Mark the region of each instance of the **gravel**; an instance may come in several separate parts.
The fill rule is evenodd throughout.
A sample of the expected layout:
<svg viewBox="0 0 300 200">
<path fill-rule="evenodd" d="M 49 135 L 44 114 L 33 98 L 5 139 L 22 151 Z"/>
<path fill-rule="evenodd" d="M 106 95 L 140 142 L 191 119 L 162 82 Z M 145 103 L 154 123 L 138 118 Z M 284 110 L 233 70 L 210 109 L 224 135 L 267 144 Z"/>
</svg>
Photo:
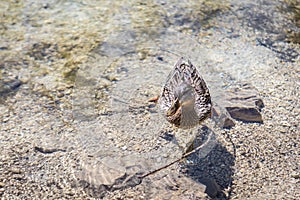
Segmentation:
<svg viewBox="0 0 300 200">
<path fill-rule="evenodd" d="M 96 1 L 64 1 L 50 0 L 44 3 L 3 0 L 0 4 L 1 17 L 0 63 L 0 198 L 8 199 L 205 199 L 300 199 L 299 105 L 300 49 L 297 37 L 299 33 L 299 1 L 190 1 L 189 3 L 164 1 L 143 2 L 137 1 L 100 2 Z M 161 87 L 173 65 L 182 54 L 188 55 L 203 76 L 211 92 L 213 103 L 220 106 L 226 94 L 235 94 L 230 89 L 246 85 L 253 87 L 264 107 L 256 110 L 260 123 L 231 120 L 226 130 L 220 127 L 218 122 L 210 119 L 196 129 L 184 131 L 173 129 L 147 100 L 159 94 Z M 211 136 L 211 140 L 205 148 L 174 165 L 146 177 L 140 181 L 136 177 L 171 162 L 206 141 Z M 229 117 L 222 107 L 219 111 Z"/>
</svg>

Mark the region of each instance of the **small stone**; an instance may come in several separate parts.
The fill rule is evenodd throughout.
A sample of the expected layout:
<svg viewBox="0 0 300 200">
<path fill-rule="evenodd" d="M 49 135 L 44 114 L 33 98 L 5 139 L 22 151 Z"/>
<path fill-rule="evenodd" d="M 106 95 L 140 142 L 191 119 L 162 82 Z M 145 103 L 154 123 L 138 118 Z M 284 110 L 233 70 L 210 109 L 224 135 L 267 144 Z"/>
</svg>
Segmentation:
<svg viewBox="0 0 300 200">
<path fill-rule="evenodd" d="M 219 127 L 229 129 L 235 126 L 235 124 L 234 122 L 226 110 L 221 108 L 219 105 L 215 104 L 212 110 L 212 118 L 216 121 L 219 126 Z"/>
<path fill-rule="evenodd" d="M 262 99 L 257 99 L 254 101 L 256 106 L 260 109 L 262 109 L 264 107 L 264 103 L 263 103 Z"/>
<path fill-rule="evenodd" d="M 12 177 L 16 180 L 20 180 L 24 179 L 23 175 L 19 174 L 14 174 Z"/>
<path fill-rule="evenodd" d="M 4 117 L 6 118 L 2 118 L 4 119 L 1 121 L 5 123 L 8 122 L 10 118 L 8 117 Z"/>
<path fill-rule="evenodd" d="M 69 196 L 74 196 L 74 192 L 70 190 L 66 190 L 68 191 L 65 191 L 65 194 Z"/>
<path fill-rule="evenodd" d="M 72 90 L 70 89 L 66 89 L 64 93 L 67 95 L 70 95 L 72 92 Z"/>
<path fill-rule="evenodd" d="M 108 77 L 106 78 L 101 78 L 99 81 L 102 88 L 106 88 L 110 86 L 111 86 L 112 83 L 110 82 L 114 80 L 112 80 L 113 78 L 112 77 Z"/>
<path fill-rule="evenodd" d="M 300 174 L 295 173 L 291 175 L 293 178 L 298 179 L 300 178 Z"/>
<path fill-rule="evenodd" d="M 108 76 L 107 75 L 107 79 L 110 81 L 118 81 L 119 80 L 116 76 L 112 75 Z"/>
<path fill-rule="evenodd" d="M 22 84 L 22 82 L 20 80 L 16 79 L 13 80 L 1 81 L 0 82 L 0 96 L 5 95 L 18 89 Z"/>
<path fill-rule="evenodd" d="M 290 127 L 291 125 L 288 121 L 284 120 L 279 123 L 284 127 Z"/>
<path fill-rule="evenodd" d="M 57 94 L 58 99 L 59 98 L 60 98 L 64 96 L 64 93 L 60 92 Z"/>
<path fill-rule="evenodd" d="M 142 148 L 139 146 L 135 146 L 134 149 L 136 151 L 138 151 Z"/>
<path fill-rule="evenodd" d="M 9 171 L 14 174 L 21 174 L 22 173 L 20 169 L 18 168 L 11 168 Z"/>
<path fill-rule="evenodd" d="M 136 130 L 139 130 L 141 128 L 141 124 L 137 123 L 139 124 L 136 124 Z"/>
<path fill-rule="evenodd" d="M 222 127 L 228 129 L 229 129 L 235 126 L 235 124 L 232 119 L 228 118 L 226 118 L 223 123 Z"/>
<path fill-rule="evenodd" d="M 226 107 L 226 109 L 232 118 L 246 122 L 256 122 L 261 123 L 263 122 L 262 117 L 258 109 L 257 108 L 241 107 Z"/>
</svg>

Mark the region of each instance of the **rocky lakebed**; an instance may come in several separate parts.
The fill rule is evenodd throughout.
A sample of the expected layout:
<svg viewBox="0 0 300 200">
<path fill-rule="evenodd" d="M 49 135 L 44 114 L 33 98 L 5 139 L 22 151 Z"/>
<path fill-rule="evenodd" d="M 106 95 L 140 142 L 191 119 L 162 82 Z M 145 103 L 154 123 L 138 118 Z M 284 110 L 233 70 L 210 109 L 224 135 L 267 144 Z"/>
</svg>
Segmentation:
<svg viewBox="0 0 300 200">
<path fill-rule="evenodd" d="M 61 0 L 34 1 L 2 0 L 0 4 L 1 23 L 0 56 L 0 199 L 300 199 L 300 16 L 300 0 L 247 0 L 243 1 L 231 0 L 219 1 L 205 0 L 184 2 L 176 0 L 131 1 Z M 148 101 L 160 95 L 169 74 L 180 57 L 189 58 L 197 68 L 209 88 L 213 107 L 211 116 L 198 126 L 188 129 L 180 129 L 168 123 L 154 101 Z"/>
</svg>

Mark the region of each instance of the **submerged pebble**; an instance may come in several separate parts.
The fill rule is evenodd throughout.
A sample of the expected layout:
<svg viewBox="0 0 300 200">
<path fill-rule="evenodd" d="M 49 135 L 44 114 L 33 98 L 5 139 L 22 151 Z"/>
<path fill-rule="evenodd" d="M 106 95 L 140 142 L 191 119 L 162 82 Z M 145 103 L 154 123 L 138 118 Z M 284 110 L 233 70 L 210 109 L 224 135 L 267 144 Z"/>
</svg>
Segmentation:
<svg viewBox="0 0 300 200">
<path fill-rule="evenodd" d="M 16 79 L 12 80 L 3 80 L 5 81 L 0 80 L 0 97 L 8 94 L 17 90 L 22 84 L 22 83 L 19 79 Z"/>
</svg>

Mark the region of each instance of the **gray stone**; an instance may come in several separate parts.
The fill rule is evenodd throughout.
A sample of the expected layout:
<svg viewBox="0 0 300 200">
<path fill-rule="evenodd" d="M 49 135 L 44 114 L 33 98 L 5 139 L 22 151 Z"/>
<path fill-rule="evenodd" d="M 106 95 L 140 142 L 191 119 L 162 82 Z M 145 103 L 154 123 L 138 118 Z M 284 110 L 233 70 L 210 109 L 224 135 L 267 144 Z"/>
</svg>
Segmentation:
<svg viewBox="0 0 300 200">
<path fill-rule="evenodd" d="M 212 118 L 217 124 L 220 128 L 224 128 L 229 129 L 235 126 L 235 123 L 227 111 L 216 104 L 213 105 L 212 114 Z"/>
<path fill-rule="evenodd" d="M 261 123 L 263 122 L 262 117 L 260 113 L 257 108 L 253 107 L 248 108 L 246 107 L 226 107 L 226 109 L 229 113 L 232 118 L 246 122 L 257 122 Z"/>
<path fill-rule="evenodd" d="M 262 99 L 260 98 L 256 89 L 248 84 L 242 84 L 244 85 L 239 85 L 235 86 L 228 91 L 226 93 L 226 100 L 224 103 L 224 107 L 233 119 L 240 120 L 244 122 L 254 122 L 263 123 L 262 115 L 261 115 L 260 111 L 264 106 Z"/>
<path fill-rule="evenodd" d="M 22 84 L 22 82 L 18 79 L 14 79 L 12 80 L 0 80 L 0 97 L 17 90 Z"/>
</svg>

